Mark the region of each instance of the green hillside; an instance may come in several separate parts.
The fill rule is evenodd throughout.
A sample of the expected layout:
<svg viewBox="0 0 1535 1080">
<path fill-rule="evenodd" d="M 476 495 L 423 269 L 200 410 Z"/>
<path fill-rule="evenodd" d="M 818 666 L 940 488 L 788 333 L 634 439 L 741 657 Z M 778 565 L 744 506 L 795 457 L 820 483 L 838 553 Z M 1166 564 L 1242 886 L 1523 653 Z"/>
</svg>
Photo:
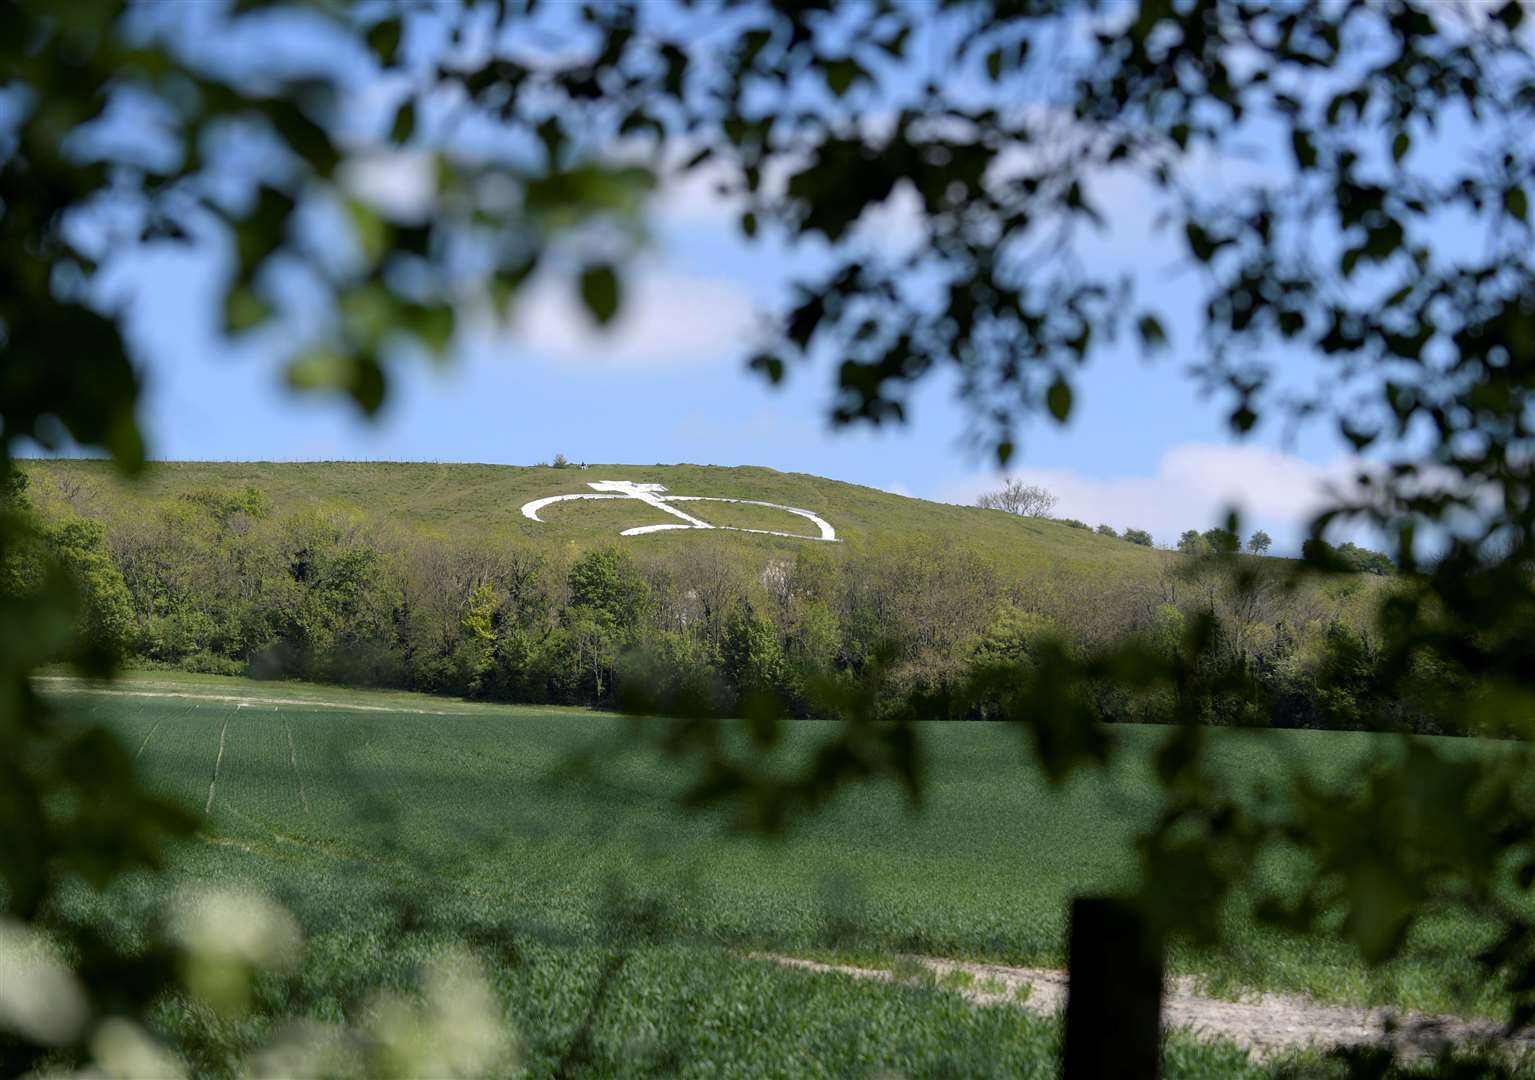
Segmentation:
<svg viewBox="0 0 1535 1080">
<path fill-rule="evenodd" d="M 620 542 L 620 530 L 668 520 L 647 506 L 627 501 L 566 503 L 546 509 L 543 524 L 526 519 L 519 510 L 526 501 L 585 490 L 592 481 L 619 480 L 663 484 L 671 494 L 759 500 L 811 510 L 835 526 L 843 549 L 861 550 L 896 545 L 913 537 L 937 537 L 983 557 L 1008 576 L 1037 573 L 1045 569 L 1136 575 L 1159 572 L 1171 555 L 1052 521 L 922 500 L 819 477 L 762 468 L 695 465 L 589 465 L 586 469 L 462 464 L 358 462 L 158 462 L 132 484 L 121 483 L 105 461 L 51 460 L 25 463 L 39 501 L 60 501 L 85 514 L 112 519 L 133 507 L 210 488 L 229 491 L 253 484 L 268 493 L 278 511 L 305 505 L 352 506 L 374 521 L 444 535 L 483 535 L 518 539 L 541 545 L 586 547 Z M 760 508 L 713 504 L 695 511 L 714 524 L 813 533 L 808 521 Z M 665 551 L 699 540 L 696 531 L 622 538 L 635 549 Z M 797 541 L 750 534 L 734 534 L 728 539 L 752 548 L 793 551 Z"/>
<path fill-rule="evenodd" d="M 807 689 L 825 674 L 853 680 L 878 667 L 886 700 L 953 687 L 981 662 L 1026 663 L 1051 641 L 1088 652 L 1134 637 L 1167 651 L 1182 649 L 1186 628 L 1215 617 L 1217 655 L 1262 673 L 1273 708 L 1237 712 L 1212 698 L 1210 722 L 1312 727 L 1361 724 L 1354 695 L 1368 692 L 1372 673 L 1355 665 L 1349 684 L 1317 690 L 1326 648 L 1370 657 L 1368 614 L 1383 578 L 1356 574 L 1289 587 L 1286 560 L 1244 557 L 1236 565 L 1154 549 L 1059 522 L 914 499 L 827 479 L 760 468 L 610 465 L 565 468 L 383 463 L 158 463 L 129 483 L 100 461 L 28 462 L 28 498 L 58 552 L 86 588 L 88 632 L 140 665 L 220 674 L 291 677 L 540 704 L 611 705 L 626 690 L 707 697 L 731 711 L 753 694 L 772 693 L 801 716 L 816 712 Z M 669 504 L 716 527 L 684 529 L 666 508 L 631 497 L 553 502 L 527 518 L 522 507 L 534 500 L 586 493 L 603 481 L 663 485 L 670 496 L 728 500 Z M 1106 720 L 1164 719 L 1166 700 L 1105 694 L 1094 705 Z M 780 506 L 815 514 L 837 531 L 837 542 L 824 542 L 819 525 Z M 1238 585 L 1255 568 L 1263 579 L 1254 591 Z M 624 536 L 621 532 L 670 525 L 671 530 Z"/>
</svg>

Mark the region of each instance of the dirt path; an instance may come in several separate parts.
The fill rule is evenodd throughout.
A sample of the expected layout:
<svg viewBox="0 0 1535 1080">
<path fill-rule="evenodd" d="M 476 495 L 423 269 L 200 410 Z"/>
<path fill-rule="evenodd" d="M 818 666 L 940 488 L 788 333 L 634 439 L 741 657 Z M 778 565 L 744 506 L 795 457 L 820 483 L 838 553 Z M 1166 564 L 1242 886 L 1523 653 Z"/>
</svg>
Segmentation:
<svg viewBox="0 0 1535 1080">
<path fill-rule="evenodd" d="M 178 689 L 162 689 L 158 687 L 176 687 L 181 684 L 140 682 L 127 684 L 137 688 L 107 687 L 64 676 L 37 676 L 36 681 L 44 683 L 49 693 L 74 693 L 143 698 L 184 699 L 237 703 L 247 705 L 289 705 L 352 711 L 446 716 L 471 714 L 464 710 L 428 709 L 404 706 L 355 704 L 312 698 L 288 698 L 270 697 L 259 693 L 246 695 Z"/>
<path fill-rule="evenodd" d="M 1264 993 L 1237 1002 L 1197 995 L 1191 978 L 1170 979 L 1164 997 L 1164 1026 L 1208 1038 L 1225 1037 L 1261 1057 L 1312 1047 L 1323 1048 L 1392 1042 L 1409 1056 L 1433 1055 L 1448 1045 L 1462 1046 L 1498 1039 L 1503 1026 L 1493 1021 L 1431 1016 L 1376 1007 L 1355 1007 L 1325 1004 L 1300 996 Z M 1066 977 L 1065 972 L 918 957 L 910 958 L 972 1002 L 985 1005 L 1010 1004 L 1050 1016 L 1066 1007 Z M 757 954 L 757 958 L 800 969 L 885 981 L 898 981 L 892 971 L 828 964 L 775 954 Z M 1535 1033 L 1517 1036 L 1508 1046 L 1517 1052 L 1535 1051 Z"/>
</svg>

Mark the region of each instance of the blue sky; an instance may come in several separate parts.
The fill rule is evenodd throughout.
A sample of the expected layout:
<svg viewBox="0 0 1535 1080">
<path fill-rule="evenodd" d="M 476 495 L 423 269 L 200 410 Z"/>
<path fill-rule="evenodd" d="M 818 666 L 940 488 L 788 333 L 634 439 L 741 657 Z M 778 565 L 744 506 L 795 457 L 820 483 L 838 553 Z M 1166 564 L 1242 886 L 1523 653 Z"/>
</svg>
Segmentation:
<svg viewBox="0 0 1535 1080">
<path fill-rule="evenodd" d="M 968 502 L 999 479 L 991 459 L 966 444 L 968 415 L 943 377 L 930 379 L 913 402 L 910 423 L 883 430 L 833 430 L 826 421 L 834 362 L 795 370 L 784 387 L 772 388 L 745 370 L 757 311 L 781 298 L 792 273 L 807 260 L 768 239 L 752 246 L 734 234 L 733 213 L 704 179 L 663 189 L 649 215 L 654 239 L 649 254 L 631 269 L 626 309 L 608 334 L 595 333 L 561 281 L 535 281 L 512 326 L 461 331 L 448 366 L 395 365 L 392 398 L 373 422 L 362 420 L 343 402 L 294 397 L 285 390 L 272 344 L 234 347 L 215 330 L 216 292 L 228 270 L 216 245 L 154 251 L 118 261 L 109 272 L 104 293 L 127 313 L 131 345 L 147 384 L 142 413 L 154 456 L 165 459 L 388 459 L 529 464 L 560 454 L 584 462 L 752 464 L 822 475 L 930 499 Z M 1336 438 L 1315 431 L 1291 446 L 1263 426 L 1242 446 L 1229 441 L 1220 402 L 1201 402 L 1184 369 L 1197 353 L 1194 311 L 1201 287 L 1177 240 L 1151 228 L 1148 192 L 1108 177 L 1093 192 L 1111 224 L 1106 236 L 1084 238 L 1077 253 L 1093 270 L 1133 276 L 1142 301 L 1171 313 L 1172 350 L 1148 365 L 1129 341 L 1100 355 L 1078 381 L 1077 406 L 1067 426 L 1037 424 L 1024 432 L 1012 474 L 1055 491 L 1060 515 L 1148 530 L 1167 544 L 1184 528 L 1214 525 L 1231 502 L 1292 551 L 1327 482 L 1345 481 L 1355 468 Z M 376 202 L 408 202 L 420 196 L 423 159 L 400 153 L 353 172 L 353 188 Z M 360 129 L 389 114 L 392 94 L 384 79 L 361 79 L 355 111 Z M 898 199 L 867 231 L 900 243 L 903 211 Z M 1201 165 L 1213 186 L 1259 167 L 1248 161 Z M 235 66 L 266 50 L 245 47 L 221 60 Z M 310 40 L 289 59 L 326 55 L 321 43 Z M 1300 357 L 1280 359 L 1305 377 L 1311 362 Z"/>
<path fill-rule="evenodd" d="M 905 426 L 833 430 L 826 419 L 834 365 L 807 365 L 775 389 L 744 369 L 753 338 L 754 309 L 777 295 L 795 261 L 782 251 L 752 249 L 733 237 L 724 215 L 677 207 L 678 198 L 660 206 L 653 254 L 633 269 L 629 304 L 610 333 L 596 333 L 560 281 L 541 283 L 525 298 L 518 321 L 506 331 L 463 333 L 448 365 L 397 364 L 391 397 L 379 418 L 366 422 L 344 402 L 295 396 L 284 388 L 272 348 L 232 349 L 214 327 L 220 260 L 213 252 L 166 250 L 125 263 L 114 274 L 147 387 L 142 411 L 154 456 L 166 459 L 371 459 L 535 463 L 559 453 L 587 462 L 749 464 L 818 474 L 925 498 L 966 502 L 997 480 L 993 461 L 967 443 L 968 415 L 943 376 L 922 387 Z M 1025 432 L 1012 472 L 1058 493 L 1060 514 L 1149 529 L 1166 543 L 1182 528 L 1212 524 L 1231 495 L 1242 494 L 1250 520 L 1294 544 L 1321 483 L 1346 469 L 1341 447 L 1323 437 L 1285 448 L 1266 432 L 1242 447 L 1230 444 L 1219 404 L 1200 401 L 1179 355 L 1193 346 L 1187 320 L 1180 320 L 1173 350 L 1148 364 L 1128 341 L 1083 372 L 1075 410 L 1068 425 L 1036 424 Z M 1197 292 L 1193 276 L 1131 229 L 1119 231 L 1120 251 L 1095 257 L 1152 270 L 1152 296 L 1173 308 Z"/>
</svg>

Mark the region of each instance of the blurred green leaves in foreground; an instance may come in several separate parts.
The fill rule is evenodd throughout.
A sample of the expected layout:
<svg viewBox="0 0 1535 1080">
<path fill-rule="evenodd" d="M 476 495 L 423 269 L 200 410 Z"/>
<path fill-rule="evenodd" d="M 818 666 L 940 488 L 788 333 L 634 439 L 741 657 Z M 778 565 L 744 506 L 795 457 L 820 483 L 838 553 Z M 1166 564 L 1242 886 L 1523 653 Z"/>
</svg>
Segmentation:
<svg viewBox="0 0 1535 1080">
<path fill-rule="evenodd" d="M 226 330 L 282 354 L 293 387 L 342 393 L 368 414 L 386 400 L 392 366 L 450 353 L 464 325 L 497 320 L 535 276 L 566 281 L 600 325 L 617 316 L 650 197 L 690 171 L 712 183 L 748 238 L 815 251 L 752 364 L 776 381 L 817 359 L 837 364 L 832 417 L 842 424 L 904 420 L 909 388 L 941 369 L 958 377 L 981 443 L 1006 465 L 1033 419 L 1067 422 L 1080 395 L 1076 374 L 1132 324 L 1148 354 L 1176 350 L 1239 436 L 1275 423 L 1328 425 L 1362 454 L 1357 482 L 1315 521 L 1316 539 L 1350 522 L 1378 528 L 1407 581 L 1382 601 L 1382 698 L 1424 664 L 1451 668 L 1476 688 L 1443 708 L 1475 713 L 1494 732 L 1523 732 L 1535 714 L 1531 396 L 1535 386 L 1535 290 L 1527 188 L 1535 179 L 1535 69 L 1520 1 L 1470 8 L 1396 0 L 1368 5 L 964 3 L 932 7 L 871 0 L 850 16 L 760 4 L 523 6 L 207 5 L 189 37 L 174 5 L 21 1 L 0 9 L 0 471 L 23 440 L 97 448 L 134 471 L 150 446 L 135 417 L 139 376 L 99 276 L 127 254 L 160 244 L 217 244 L 227 253 Z M 1203 769 L 1199 703 L 1212 692 L 1241 699 L 1245 672 L 1208 667 L 1198 624 L 1171 666 L 1126 649 L 1085 657 L 1054 650 L 876 716 L 866 687 L 830 686 L 819 706 L 839 732 L 795 778 L 756 776 L 750 759 L 723 759 L 702 717 L 668 729 L 667 746 L 699 760 L 698 799 L 744 798 L 761 826 L 787 824 L 849 782 L 892 775 L 920 793 L 920 753 L 906 719 L 965 706 L 1026 724 L 1052 774 L 1097 765 L 1114 747 L 1080 689 L 1089 680 L 1171 689 L 1180 707 L 1158 760 L 1167 806 L 1143 847 L 1146 908 L 1187 933 L 1213 934 L 1222 900 L 1274 846 L 1310 852 L 1317 873 L 1302 895 L 1274 898 L 1272 916 L 1306 927 L 1333 909 L 1366 957 L 1388 957 L 1420 911 L 1449 903 L 1487 912 L 1505 929 L 1485 963 L 1509 982 L 1520 1022 L 1535 1014 L 1535 840 L 1521 747 L 1482 767 L 1413 745 L 1383 757 L 1351 796 L 1311 799 L 1303 776 L 1276 805 L 1255 809 Z M 37 927 L 77 941 L 79 992 L 130 1018 L 176 976 L 175 946 L 125 959 L 84 929 L 49 925 L 49 899 L 62 884 L 155 865 L 160 843 L 191 823 L 138 789 L 129 755 L 104 733 L 63 728 L 28 681 L 39 663 L 66 660 L 99 674 L 111 663 L 74 630 L 95 540 L 42 545 L 15 490 L 0 519 L 0 737 L 4 934 L 34 950 Z M 1077 256 L 1079 231 L 1114 228 L 1097 188 L 1104 179 L 1136 185 L 1199 274 L 1201 333 L 1179 342 L 1171 319 Z M 402 89 L 380 130 L 356 130 L 354 73 L 321 65 L 240 68 L 217 47 L 285 16 Z M 371 204 L 355 178 L 371 159 L 426 171 L 429 191 L 418 206 Z M 860 226 L 898 195 L 911 210 L 912 245 L 889 245 Z M 1290 152 L 1215 186 L 1207 166 L 1254 142 Z M 116 1020 L 53 1034 L 132 1054 L 137 1036 Z M 320 301 L 321 316 L 292 330 L 282 297 L 295 280 Z M 464 115 L 489 126 L 504 154 L 454 137 Z M 1320 375 L 1298 387 L 1276 356 L 1307 356 Z M 259 144 L 272 168 L 248 169 L 226 150 Z M 764 746 L 773 742 L 773 704 L 755 719 Z M 1446 250 L 1447 227 L 1475 242 Z"/>
</svg>

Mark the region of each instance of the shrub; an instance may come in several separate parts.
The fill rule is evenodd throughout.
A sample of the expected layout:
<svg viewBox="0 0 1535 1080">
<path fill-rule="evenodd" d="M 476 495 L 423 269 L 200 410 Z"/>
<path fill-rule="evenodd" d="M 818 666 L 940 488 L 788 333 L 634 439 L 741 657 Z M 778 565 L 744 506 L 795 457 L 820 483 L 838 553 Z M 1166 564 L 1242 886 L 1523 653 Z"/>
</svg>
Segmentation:
<svg viewBox="0 0 1535 1080">
<path fill-rule="evenodd" d="M 1181 534 L 1177 547 L 1178 552 L 1189 555 L 1202 556 L 1211 554 L 1212 548 L 1208 538 L 1202 535 L 1196 530 L 1190 529 Z"/>
<path fill-rule="evenodd" d="M 978 662 L 1020 663 L 1033 660 L 1044 642 L 1058 638 L 1058 632 L 1052 621 L 1045 615 L 1007 604 L 997 611 L 990 626 L 975 645 L 973 655 Z"/>
<path fill-rule="evenodd" d="M 206 652 L 199 652 L 185 657 L 179 665 L 182 670 L 193 673 L 232 676 L 244 675 L 246 671 L 246 664 L 239 660 Z"/>
<path fill-rule="evenodd" d="M 1241 550 L 1241 541 L 1237 534 L 1229 530 L 1217 527 L 1209 529 L 1201 534 L 1212 552 L 1223 554 L 1231 554 Z"/>
</svg>

